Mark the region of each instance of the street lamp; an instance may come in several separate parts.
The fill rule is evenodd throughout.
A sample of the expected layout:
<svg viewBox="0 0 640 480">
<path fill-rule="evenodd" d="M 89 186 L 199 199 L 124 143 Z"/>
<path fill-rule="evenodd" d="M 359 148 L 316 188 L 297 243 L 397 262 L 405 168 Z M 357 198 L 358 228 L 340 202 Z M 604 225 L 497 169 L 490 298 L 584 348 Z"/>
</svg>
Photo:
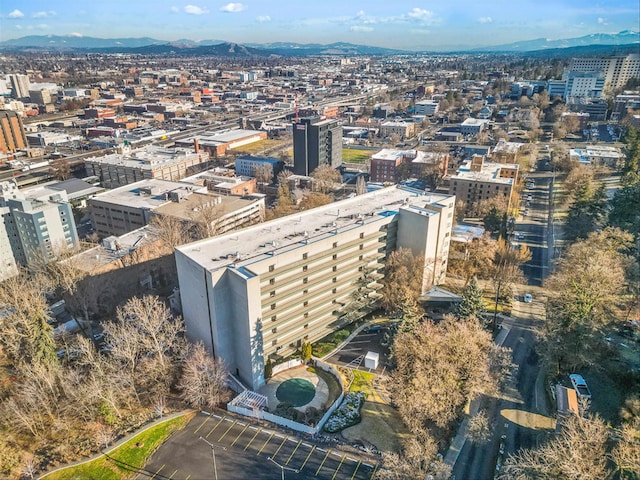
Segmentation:
<svg viewBox="0 0 640 480">
<path fill-rule="evenodd" d="M 211 449 L 212 455 L 213 466 L 214 474 L 214 480 L 218 480 L 217 469 L 216 459 L 214 445 L 208 441 L 204 438 L 200 436 L 199 439 L 203 441 L 209 445 Z M 226 447 L 222 447 L 223 450 L 226 450 Z"/>
<path fill-rule="evenodd" d="M 285 480 L 284 470 L 292 471 L 296 473 L 300 473 L 298 469 L 294 469 L 286 466 L 281 465 L 272 458 L 268 456 L 268 460 L 275 464 L 277 466 L 281 469 L 281 480 Z"/>
</svg>

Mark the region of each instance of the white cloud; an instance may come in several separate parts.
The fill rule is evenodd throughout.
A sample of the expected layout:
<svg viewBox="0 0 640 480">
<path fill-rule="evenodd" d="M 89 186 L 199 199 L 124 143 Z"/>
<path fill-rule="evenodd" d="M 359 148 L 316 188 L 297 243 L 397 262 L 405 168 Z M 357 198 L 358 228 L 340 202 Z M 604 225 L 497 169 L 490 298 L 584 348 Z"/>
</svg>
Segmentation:
<svg viewBox="0 0 640 480">
<path fill-rule="evenodd" d="M 43 18 L 52 17 L 56 16 L 56 12 L 54 11 L 39 11 L 32 14 L 33 19 L 34 18 Z"/>
<path fill-rule="evenodd" d="M 374 30 L 374 28 L 372 27 L 358 25 L 354 25 L 350 27 L 350 30 L 354 32 L 370 32 Z"/>
<path fill-rule="evenodd" d="M 479 17 L 477 21 L 482 24 L 492 23 L 493 21 L 492 17 Z"/>
<path fill-rule="evenodd" d="M 220 12 L 221 11 L 229 13 L 236 13 L 241 12 L 247 9 L 247 7 L 241 3 L 228 3 L 228 4 L 220 8 Z"/>
<path fill-rule="evenodd" d="M 597 22 L 598 24 L 603 25 L 608 25 L 608 23 L 606 19 L 601 17 L 598 17 Z"/>
<path fill-rule="evenodd" d="M 178 7 L 174 6 L 170 7 L 170 12 L 173 13 L 179 13 L 180 9 Z"/>
<path fill-rule="evenodd" d="M 77 37 L 79 38 L 84 36 L 83 34 L 76 32 L 72 32 L 68 34 L 68 36 L 73 37 Z"/>
<path fill-rule="evenodd" d="M 410 11 L 407 15 L 412 18 L 421 20 L 433 17 L 433 12 L 421 8 L 415 7 Z"/>
<path fill-rule="evenodd" d="M 267 22 L 271 21 L 271 17 L 267 15 L 263 15 L 265 16 L 260 16 L 256 17 L 256 20 L 261 23 L 266 22 Z"/>
<path fill-rule="evenodd" d="M 13 11 L 8 14 L 8 18 L 14 18 L 12 19 L 22 18 L 24 17 L 24 13 L 17 9 L 14 9 Z"/>
<path fill-rule="evenodd" d="M 195 15 L 203 15 L 209 13 L 208 9 L 205 7 L 201 7 L 193 5 L 186 5 L 184 8 L 184 12 L 188 14 Z"/>
</svg>

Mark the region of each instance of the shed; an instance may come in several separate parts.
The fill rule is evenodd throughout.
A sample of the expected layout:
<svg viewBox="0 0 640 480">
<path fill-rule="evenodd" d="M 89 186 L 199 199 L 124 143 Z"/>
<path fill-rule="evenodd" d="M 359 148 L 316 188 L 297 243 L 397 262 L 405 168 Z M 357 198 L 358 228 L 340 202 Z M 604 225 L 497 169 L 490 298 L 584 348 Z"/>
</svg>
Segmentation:
<svg viewBox="0 0 640 480">
<path fill-rule="evenodd" d="M 369 351 L 366 355 L 364 360 L 365 368 L 372 369 L 377 369 L 379 360 L 379 354 L 376 352 Z"/>
</svg>

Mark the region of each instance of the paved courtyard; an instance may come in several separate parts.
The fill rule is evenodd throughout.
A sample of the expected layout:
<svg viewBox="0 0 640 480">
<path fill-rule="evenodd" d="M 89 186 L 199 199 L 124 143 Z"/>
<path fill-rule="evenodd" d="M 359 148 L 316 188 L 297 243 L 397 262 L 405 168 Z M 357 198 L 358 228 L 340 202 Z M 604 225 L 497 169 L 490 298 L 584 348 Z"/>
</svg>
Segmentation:
<svg viewBox="0 0 640 480">
<path fill-rule="evenodd" d="M 272 377 L 258 393 L 266 396 L 268 400 L 268 406 L 271 412 L 280 402 L 276 395 L 279 386 L 288 380 L 295 379 L 303 379 L 309 381 L 315 388 L 315 394 L 312 400 L 308 403 L 296 408 L 301 411 L 311 406 L 320 409 L 325 405 L 329 397 L 329 388 L 325 381 L 319 377 L 316 373 L 308 371 L 306 364 L 298 367 L 292 368 L 279 373 Z"/>
</svg>

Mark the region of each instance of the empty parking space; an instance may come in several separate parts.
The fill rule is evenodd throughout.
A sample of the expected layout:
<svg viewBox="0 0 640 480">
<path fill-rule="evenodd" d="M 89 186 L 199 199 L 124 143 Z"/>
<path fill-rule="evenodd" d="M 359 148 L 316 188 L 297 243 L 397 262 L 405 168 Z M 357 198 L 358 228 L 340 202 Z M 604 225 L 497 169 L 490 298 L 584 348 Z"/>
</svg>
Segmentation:
<svg viewBox="0 0 640 480">
<path fill-rule="evenodd" d="M 142 473 L 137 478 L 142 479 L 146 478 L 180 480 L 196 480 L 202 478 L 213 478 L 213 460 L 215 456 L 218 478 L 234 479 L 239 478 L 271 479 L 279 477 L 280 469 L 276 464 L 287 467 L 287 479 L 350 480 L 371 480 L 376 468 L 374 464 L 357 457 L 353 454 L 315 444 L 311 441 L 254 424 L 248 419 L 229 418 L 223 415 L 208 415 L 203 413 L 199 415 L 182 431 L 173 436 L 158 450 Z"/>
</svg>

